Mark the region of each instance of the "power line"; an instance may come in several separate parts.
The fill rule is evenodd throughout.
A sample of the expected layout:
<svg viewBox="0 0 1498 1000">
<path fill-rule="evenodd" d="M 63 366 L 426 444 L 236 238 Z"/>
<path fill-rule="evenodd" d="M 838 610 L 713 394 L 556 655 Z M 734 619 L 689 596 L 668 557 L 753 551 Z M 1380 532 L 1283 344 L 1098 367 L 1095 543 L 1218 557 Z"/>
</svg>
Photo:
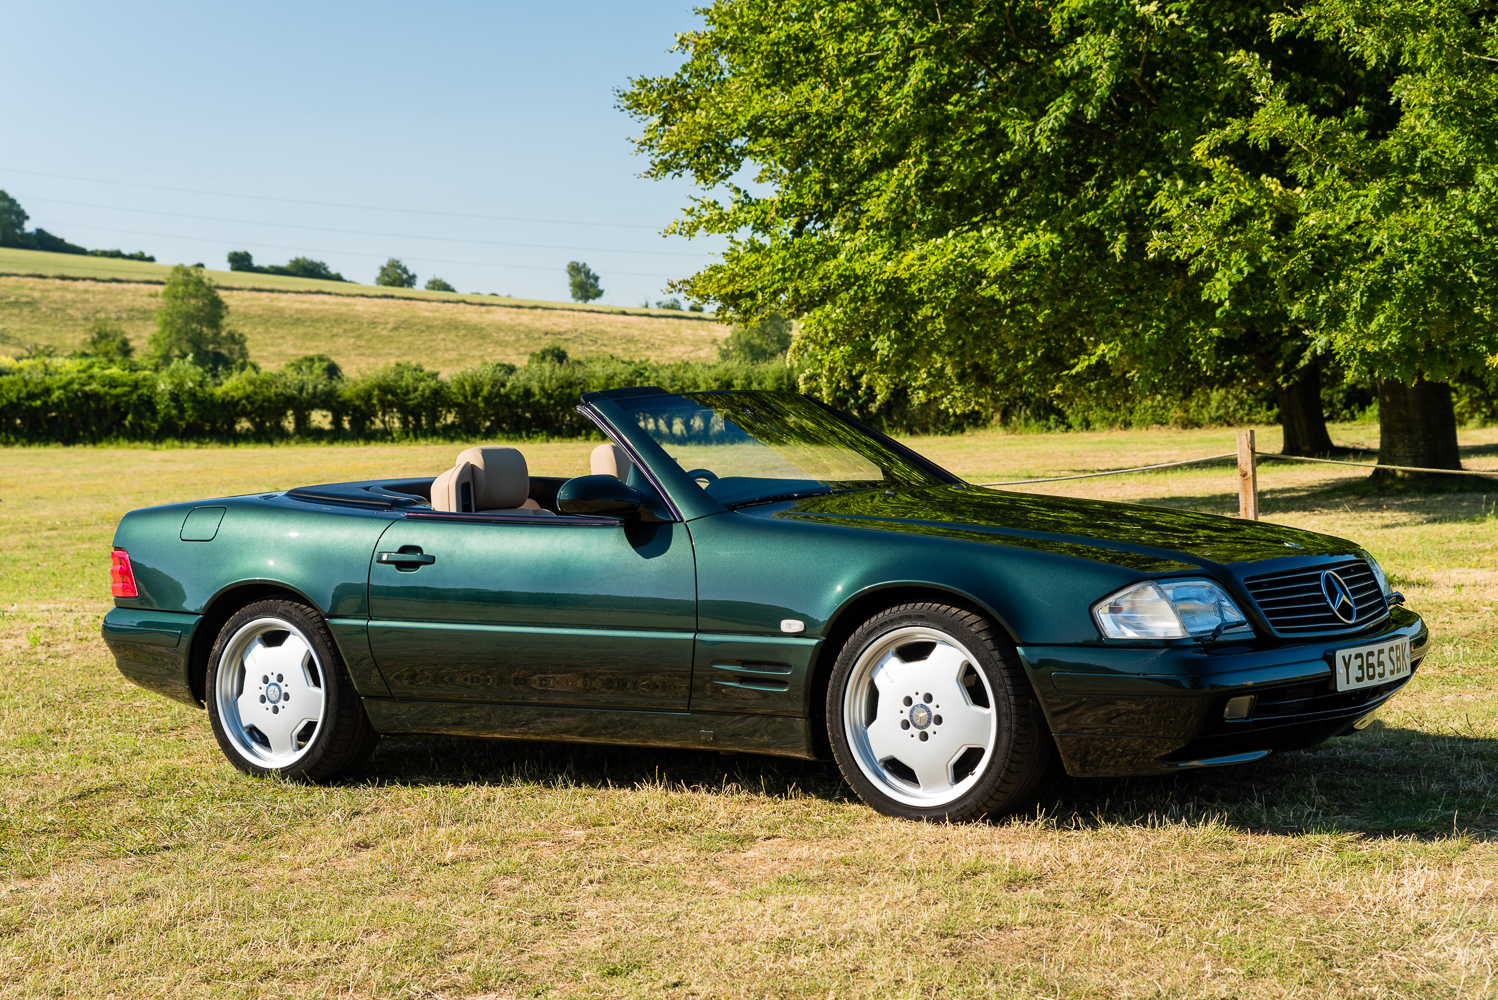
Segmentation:
<svg viewBox="0 0 1498 1000">
<path fill-rule="evenodd" d="M 298 253 L 334 254 L 349 256 L 359 256 L 377 259 L 390 256 L 384 253 L 375 254 L 364 252 L 280 246 L 240 240 L 227 240 L 135 231 L 98 226 L 89 227 L 104 232 L 161 239 L 185 240 L 216 243 L 227 246 L 245 246 L 271 250 L 281 250 Z M 555 266 L 521 265 L 485 262 L 416 257 L 408 257 L 414 262 L 432 264 L 453 264 L 508 269 L 522 269 L 555 272 L 559 269 Z M 679 274 L 664 274 L 614 271 L 610 269 L 609 273 L 617 275 L 672 279 L 677 278 Z"/>
<path fill-rule="evenodd" d="M 443 212 L 372 205 L 362 205 L 281 198 L 234 193 L 199 190 L 59 174 L 5 167 L 0 167 L 5 172 L 25 175 L 114 185 L 184 194 L 194 194 L 308 206 L 340 208 L 493 221 L 530 222 L 547 224 L 657 230 L 653 225 L 575 221 L 506 216 L 476 215 L 468 213 Z"/>
<path fill-rule="evenodd" d="M 198 215 L 84 203 L 42 197 L 28 196 L 29 201 L 113 211 L 120 211 L 167 217 L 245 225 L 256 225 L 269 227 L 397 239 L 413 239 L 465 243 L 479 245 L 594 252 L 702 258 L 703 253 L 636 250 L 494 241 L 435 236 L 425 236 L 339 229 L 323 227 L 202 216 Z"/>
</svg>

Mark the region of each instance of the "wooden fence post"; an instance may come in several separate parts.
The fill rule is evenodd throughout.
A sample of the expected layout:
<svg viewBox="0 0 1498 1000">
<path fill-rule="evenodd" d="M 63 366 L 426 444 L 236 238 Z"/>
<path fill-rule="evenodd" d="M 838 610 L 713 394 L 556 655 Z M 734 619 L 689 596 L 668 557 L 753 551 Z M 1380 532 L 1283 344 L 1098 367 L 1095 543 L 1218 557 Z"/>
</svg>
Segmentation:
<svg viewBox="0 0 1498 1000">
<path fill-rule="evenodd" d="M 1257 520 L 1259 516 L 1258 504 L 1255 441 L 1255 431 L 1251 429 L 1240 429 L 1237 435 L 1237 459 L 1239 486 L 1240 519 Z"/>
</svg>

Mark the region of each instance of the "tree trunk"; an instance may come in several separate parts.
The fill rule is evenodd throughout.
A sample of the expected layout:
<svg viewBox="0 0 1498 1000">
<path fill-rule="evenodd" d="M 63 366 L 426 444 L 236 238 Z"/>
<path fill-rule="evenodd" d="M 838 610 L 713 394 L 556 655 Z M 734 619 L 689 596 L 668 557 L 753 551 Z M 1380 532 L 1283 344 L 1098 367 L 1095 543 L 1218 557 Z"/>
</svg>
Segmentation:
<svg viewBox="0 0 1498 1000">
<path fill-rule="evenodd" d="M 1320 396 L 1320 363 L 1313 360 L 1299 369 L 1290 384 L 1277 383 L 1276 388 L 1279 416 L 1283 434 L 1282 454 L 1305 456 L 1329 453 L 1334 447 L 1329 435 Z"/>
<path fill-rule="evenodd" d="M 1378 464 L 1444 469 L 1460 469 L 1456 422 L 1450 385 L 1421 379 L 1411 385 L 1385 379 L 1379 382 L 1380 447 Z M 1395 477 L 1409 474 L 1375 471 L 1374 477 Z"/>
</svg>

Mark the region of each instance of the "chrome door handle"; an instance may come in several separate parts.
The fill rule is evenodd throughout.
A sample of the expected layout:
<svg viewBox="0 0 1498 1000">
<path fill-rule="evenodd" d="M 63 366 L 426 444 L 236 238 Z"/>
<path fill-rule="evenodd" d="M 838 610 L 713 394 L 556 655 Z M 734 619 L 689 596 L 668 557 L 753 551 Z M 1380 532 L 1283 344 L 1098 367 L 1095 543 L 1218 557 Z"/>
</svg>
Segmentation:
<svg viewBox="0 0 1498 1000">
<path fill-rule="evenodd" d="M 435 562 L 435 556 L 418 552 L 378 552 L 376 562 L 384 564 L 415 564 L 428 565 Z"/>
</svg>

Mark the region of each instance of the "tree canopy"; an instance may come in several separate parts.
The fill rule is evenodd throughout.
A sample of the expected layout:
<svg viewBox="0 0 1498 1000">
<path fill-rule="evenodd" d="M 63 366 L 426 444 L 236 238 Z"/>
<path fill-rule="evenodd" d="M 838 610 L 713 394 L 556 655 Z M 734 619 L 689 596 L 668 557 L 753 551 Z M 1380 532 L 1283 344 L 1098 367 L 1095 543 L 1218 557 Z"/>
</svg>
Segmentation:
<svg viewBox="0 0 1498 1000">
<path fill-rule="evenodd" d="M 1398 66 L 1369 58 L 1334 30 L 1298 29 L 1290 4 L 1182 0 L 1168 5 L 1080 0 L 1054 5 L 971 0 L 950 4 L 721 0 L 704 12 L 705 27 L 677 39 L 685 62 L 672 76 L 636 79 L 619 100 L 644 126 L 637 146 L 650 157 L 648 177 L 690 177 L 703 190 L 669 232 L 730 236 L 724 259 L 674 286 L 744 324 L 775 313 L 798 317 L 797 352 L 824 383 L 866 385 L 882 396 L 905 389 L 955 410 L 1088 391 L 1109 380 L 1161 386 L 1262 380 L 1284 390 L 1310 375 L 1298 396 L 1321 419 L 1314 378 L 1319 356 L 1334 345 L 1301 305 L 1322 294 L 1309 267 L 1296 274 L 1246 253 L 1234 262 L 1239 279 L 1230 286 L 1188 254 L 1163 244 L 1197 194 L 1219 182 L 1217 166 L 1201 151 L 1264 108 L 1263 67 L 1272 68 L 1272 92 L 1308 115 L 1376 123 L 1389 120 Z M 1285 142 L 1245 142 L 1233 142 L 1241 171 L 1288 178 L 1297 153 Z M 1343 360 L 1367 371 L 1364 355 L 1344 349 Z"/>
<path fill-rule="evenodd" d="M 244 335 L 224 326 L 228 308 L 213 283 L 199 266 L 175 265 L 169 274 L 161 293 L 161 303 L 157 310 L 157 327 L 150 337 L 149 346 L 153 361 L 161 367 L 180 359 L 208 371 L 218 371 L 248 365 L 249 357 Z"/>
<path fill-rule="evenodd" d="M 567 272 L 571 297 L 577 302 L 588 302 L 601 297 L 605 293 L 600 285 L 600 278 L 584 263 L 574 261 L 567 264 Z"/>
<path fill-rule="evenodd" d="M 414 288 L 417 280 L 416 274 L 410 270 L 398 259 L 390 258 L 380 269 L 374 282 L 378 286 L 404 288 Z"/>
</svg>

